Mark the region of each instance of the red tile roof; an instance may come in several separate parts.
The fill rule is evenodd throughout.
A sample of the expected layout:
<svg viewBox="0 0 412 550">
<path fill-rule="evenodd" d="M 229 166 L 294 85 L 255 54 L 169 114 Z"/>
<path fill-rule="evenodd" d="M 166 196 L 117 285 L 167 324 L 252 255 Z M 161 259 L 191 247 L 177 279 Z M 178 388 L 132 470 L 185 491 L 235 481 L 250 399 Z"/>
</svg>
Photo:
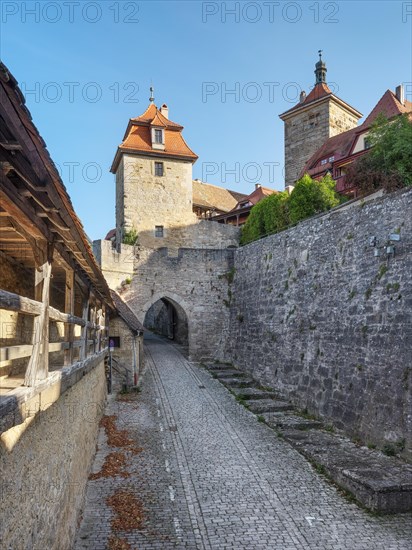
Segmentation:
<svg viewBox="0 0 412 550">
<path fill-rule="evenodd" d="M 154 103 L 151 103 L 144 113 L 141 116 L 130 119 L 122 142 L 119 147 L 110 171 L 115 172 L 122 152 L 147 153 L 159 157 L 170 157 L 186 159 L 195 162 L 198 157 L 189 147 L 185 141 L 182 134 L 183 126 L 180 125 L 166 118 L 160 111 Z M 151 130 L 152 126 L 164 128 L 164 137 L 165 145 L 164 149 L 156 149 L 152 147 Z"/>
<path fill-rule="evenodd" d="M 307 172 L 310 173 L 310 168 L 314 168 L 319 161 L 333 156 L 335 157 L 335 161 L 348 155 L 351 149 L 355 137 L 362 127 L 364 125 L 357 127 L 327 139 L 323 144 L 310 158 L 306 163 L 301 175 Z M 322 169 L 328 170 L 328 165 L 323 165 Z"/>
<path fill-rule="evenodd" d="M 263 199 L 273 194 L 277 194 L 279 192 L 278 191 L 268 188 L 261 186 L 259 186 L 247 197 L 248 201 L 252 203 L 254 205 L 261 201 Z"/>
<path fill-rule="evenodd" d="M 345 105 L 352 112 L 357 114 L 359 119 L 362 115 L 359 112 L 337 96 L 333 94 L 327 84 L 322 82 L 315 85 L 314 87 L 301 103 L 300 102 L 296 105 L 290 109 L 279 115 L 281 118 L 297 110 L 310 104 L 323 98 L 331 97 L 332 98 L 340 103 Z"/>
<path fill-rule="evenodd" d="M 138 124 L 142 124 L 146 125 L 151 124 L 151 125 L 177 129 L 182 130 L 184 127 L 170 120 L 164 116 L 154 103 L 151 103 L 144 113 L 141 116 L 130 119 L 132 123 Z"/>
<path fill-rule="evenodd" d="M 412 103 L 406 100 L 404 105 L 400 102 L 396 96 L 391 90 L 387 90 L 380 99 L 374 108 L 365 120 L 362 125 L 362 126 L 366 127 L 370 126 L 380 113 L 384 114 L 386 118 L 391 118 L 397 115 L 404 113 L 408 113 L 412 112 Z"/>
<path fill-rule="evenodd" d="M 329 163 L 317 168 L 317 164 L 322 160 L 334 156 L 334 162 L 349 156 L 354 145 L 357 135 L 368 130 L 379 114 L 383 114 L 388 119 L 404 113 L 412 113 L 412 103 L 406 100 L 404 105 L 400 103 L 396 96 L 391 90 L 387 90 L 361 125 L 352 129 L 327 139 L 319 149 L 310 157 L 300 175 L 301 177 L 305 173 L 312 175 L 320 171 L 325 171 L 332 166 Z"/>
</svg>

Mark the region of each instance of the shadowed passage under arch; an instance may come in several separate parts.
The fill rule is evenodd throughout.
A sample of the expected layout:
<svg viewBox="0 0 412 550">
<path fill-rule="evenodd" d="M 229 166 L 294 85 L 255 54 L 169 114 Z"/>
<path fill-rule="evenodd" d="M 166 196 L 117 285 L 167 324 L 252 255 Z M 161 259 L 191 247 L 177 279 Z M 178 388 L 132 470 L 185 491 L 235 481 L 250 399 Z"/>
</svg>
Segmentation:
<svg viewBox="0 0 412 550">
<path fill-rule="evenodd" d="M 146 328 L 171 339 L 184 346 L 188 346 L 188 319 L 185 310 L 175 301 L 168 297 L 162 297 L 150 306 L 145 316 L 144 325 Z"/>
</svg>

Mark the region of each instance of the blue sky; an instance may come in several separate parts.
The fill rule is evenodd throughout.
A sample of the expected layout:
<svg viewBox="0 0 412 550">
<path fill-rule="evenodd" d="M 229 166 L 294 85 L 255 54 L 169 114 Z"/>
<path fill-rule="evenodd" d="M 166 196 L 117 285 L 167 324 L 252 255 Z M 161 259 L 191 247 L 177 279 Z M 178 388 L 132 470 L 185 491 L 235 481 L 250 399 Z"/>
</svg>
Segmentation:
<svg viewBox="0 0 412 550">
<path fill-rule="evenodd" d="M 386 89 L 405 83 L 408 100 L 412 100 L 411 50 L 412 2 L 383 1 L 303 2 L 100 1 L 65 1 L 19 2 L 3 0 L 1 7 L 0 57 L 20 83 L 34 120 L 60 170 L 76 210 L 91 239 L 102 238 L 114 224 L 114 176 L 108 172 L 116 149 L 122 138 L 129 118 L 140 114 L 147 108 L 150 84 L 154 84 L 156 104 L 168 103 L 170 118 L 184 126 L 184 138 L 200 158 L 194 166 L 194 177 L 247 193 L 252 191 L 255 181 L 276 189 L 283 188 L 283 123 L 277 116 L 295 104 L 300 90 L 309 91 L 314 82 L 314 65 L 320 48 L 328 69 L 328 81 L 337 95 L 367 115 Z"/>
</svg>

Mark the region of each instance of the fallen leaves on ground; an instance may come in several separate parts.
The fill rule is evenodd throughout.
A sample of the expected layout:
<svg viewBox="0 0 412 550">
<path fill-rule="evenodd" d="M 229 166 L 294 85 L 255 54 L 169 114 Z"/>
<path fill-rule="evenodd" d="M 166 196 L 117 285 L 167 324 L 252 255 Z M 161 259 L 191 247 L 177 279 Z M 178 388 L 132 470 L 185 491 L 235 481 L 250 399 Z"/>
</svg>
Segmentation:
<svg viewBox="0 0 412 550">
<path fill-rule="evenodd" d="M 131 545 L 125 539 L 121 539 L 115 536 L 111 536 L 108 541 L 108 550 L 129 550 L 131 549 Z"/>
<path fill-rule="evenodd" d="M 123 490 L 119 490 L 111 496 L 106 499 L 106 503 L 111 507 L 112 507 L 116 515 L 112 520 L 111 525 L 113 531 L 130 531 L 142 528 L 144 523 L 144 515 L 142 505 L 135 495 L 129 491 Z"/>
<path fill-rule="evenodd" d="M 127 430 L 118 430 L 115 423 L 117 417 L 115 414 L 110 416 L 103 416 L 100 422 L 100 426 L 104 427 L 109 445 L 116 447 L 127 447 L 133 445 L 133 440 L 129 436 Z"/>
<path fill-rule="evenodd" d="M 100 472 L 90 474 L 88 479 L 93 480 L 103 478 L 119 476 L 125 478 L 131 475 L 124 469 L 126 465 L 126 458 L 124 453 L 117 451 L 110 454 L 106 456 L 104 463 Z"/>
<path fill-rule="evenodd" d="M 106 416 L 108 415 L 101 417 L 100 426 L 104 427 L 107 438 L 107 441 L 109 446 L 122 448 L 133 455 L 139 454 L 142 450 L 142 449 L 136 446 L 126 430 L 118 430 L 115 423 L 117 417 L 116 415 Z M 125 469 L 127 461 L 124 452 L 116 451 L 106 455 L 104 463 L 100 472 L 90 474 L 89 479 L 93 480 L 101 478 L 120 476 L 125 478 L 131 476 Z"/>
<path fill-rule="evenodd" d="M 118 401 L 125 402 L 133 402 L 137 401 L 139 396 L 139 392 L 137 391 L 131 391 L 133 392 L 122 393 L 118 393 L 116 397 L 117 402 Z"/>
<path fill-rule="evenodd" d="M 133 439 L 130 438 L 127 430 L 118 430 L 115 423 L 117 416 L 115 415 L 110 416 L 104 416 L 101 421 L 100 425 L 105 428 L 108 443 L 110 446 L 127 448 L 126 450 L 130 451 L 134 454 L 137 454 L 142 451 L 142 448 L 135 446 Z"/>
</svg>

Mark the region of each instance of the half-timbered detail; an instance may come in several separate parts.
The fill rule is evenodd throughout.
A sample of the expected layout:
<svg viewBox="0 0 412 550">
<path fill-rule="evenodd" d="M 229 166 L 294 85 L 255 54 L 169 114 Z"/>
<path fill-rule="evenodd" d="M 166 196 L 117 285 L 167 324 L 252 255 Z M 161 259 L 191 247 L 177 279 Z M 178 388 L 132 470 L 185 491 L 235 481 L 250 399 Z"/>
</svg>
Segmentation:
<svg viewBox="0 0 412 550">
<path fill-rule="evenodd" d="M 0 386 L 1 395 L 9 396 L 17 391 L 20 396 L 25 396 L 24 389 L 31 392 L 51 375 L 75 365 L 77 371 L 81 370 L 89 359 L 106 354 L 108 331 L 108 310 L 113 306 L 108 287 L 95 260 L 81 223 L 75 213 L 69 197 L 42 139 L 32 121 L 16 82 L 4 65 L 0 65 L 1 100 L 0 115 L 0 317 L 1 321 Z"/>
</svg>

